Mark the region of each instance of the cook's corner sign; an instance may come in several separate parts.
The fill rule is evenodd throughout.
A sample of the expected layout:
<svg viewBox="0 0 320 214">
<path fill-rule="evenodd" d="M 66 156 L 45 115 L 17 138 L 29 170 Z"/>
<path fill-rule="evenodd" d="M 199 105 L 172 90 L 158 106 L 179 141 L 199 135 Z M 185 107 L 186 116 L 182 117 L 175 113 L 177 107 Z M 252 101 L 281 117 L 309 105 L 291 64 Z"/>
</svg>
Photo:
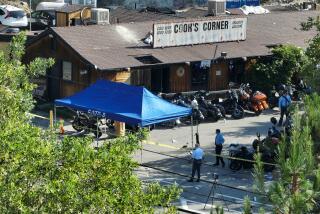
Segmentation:
<svg viewBox="0 0 320 214">
<path fill-rule="evenodd" d="M 186 45 L 199 44 L 219 42 L 246 40 L 246 35 L 247 17 L 227 18 L 220 18 L 200 19 L 186 20 L 181 22 L 165 23 L 158 23 L 154 24 L 153 28 L 154 36 L 153 47 L 165 47 Z"/>
</svg>

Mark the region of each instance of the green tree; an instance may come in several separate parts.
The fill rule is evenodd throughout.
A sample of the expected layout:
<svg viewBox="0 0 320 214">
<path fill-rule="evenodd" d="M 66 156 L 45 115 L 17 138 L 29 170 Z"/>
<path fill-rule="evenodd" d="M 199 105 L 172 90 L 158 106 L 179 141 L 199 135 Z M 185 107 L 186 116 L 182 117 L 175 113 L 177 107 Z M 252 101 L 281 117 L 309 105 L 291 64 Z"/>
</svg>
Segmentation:
<svg viewBox="0 0 320 214">
<path fill-rule="evenodd" d="M 260 60 L 253 66 L 248 78 L 252 85 L 258 87 L 258 89 L 267 92 L 275 85 L 281 83 L 286 84 L 291 83 L 292 76 L 296 73 L 300 73 L 303 65 L 305 64 L 306 58 L 302 49 L 291 45 L 284 45 L 272 49 L 272 56 L 269 58 L 265 58 Z"/>
<path fill-rule="evenodd" d="M 252 211 L 250 199 L 248 196 L 245 196 L 244 201 L 244 210 L 243 214 L 252 214 Z"/>
<path fill-rule="evenodd" d="M 157 208 L 161 209 L 168 213 L 173 213 L 177 210 L 170 203 L 179 197 L 180 189 L 175 185 L 167 187 L 163 187 L 156 183 L 144 185 L 138 178 L 134 171 L 138 166 L 137 162 L 132 159 L 132 155 L 139 146 L 139 142 L 146 136 L 144 132 L 107 142 L 97 149 L 92 148 L 93 139 L 65 137 L 61 139 L 53 132 L 40 129 L 31 125 L 28 120 L 28 114 L 33 106 L 32 91 L 36 85 L 30 83 L 30 79 L 42 73 L 53 64 L 53 60 L 37 59 L 25 66 L 20 62 L 24 52 L 25 35 L 23 33 L 15 37 L 10 47 L 10 56 L 5 57 L 3 53 L 0 54 L 0 176 L 0 213 L 154 213 Z"/>
<path fill-rule="evenodd" d="M 320 18 L 319 16 L 315 18 L 309 17 L 307 21 L 306 22 L 302 22 L 301 25 L 302 30 L 309 30 L 312 28 L 316 28 L 317 32 L 316 36 L 312 38 L 309 42 L 309 44 L 306 50 L 306 54 L 308 58 L 308 59 L 307 63 L 303 66 L 302 73 L 303 76 L 312 87 L 315 91 L 320 92 L 320 83 L 319 85 L 320 79 L 320 32 Z"/>
<path fill-rule="evenodd" d="M 274 213 L 297 214 L 301 214 L 310 213 L 317 207 L 315 202 L 319 195 L 319 176 L 319 168 L 315 165 L 313 149 L 313 143 L 310 131 L 307 120 L 304 116 L 296 112 L 294 115 L 294 121 L 292 135 L 289 141 L 286 139 L 282 139 L 279 147 L 277 163 L 280 172 L 280 176 L 279 180 L 274 181 L 272 185 L 266 191 L 268 194 L 269 199 L 274 206 Z M 256 175 L 256 179 L 260 177 Z"/>
</svg>

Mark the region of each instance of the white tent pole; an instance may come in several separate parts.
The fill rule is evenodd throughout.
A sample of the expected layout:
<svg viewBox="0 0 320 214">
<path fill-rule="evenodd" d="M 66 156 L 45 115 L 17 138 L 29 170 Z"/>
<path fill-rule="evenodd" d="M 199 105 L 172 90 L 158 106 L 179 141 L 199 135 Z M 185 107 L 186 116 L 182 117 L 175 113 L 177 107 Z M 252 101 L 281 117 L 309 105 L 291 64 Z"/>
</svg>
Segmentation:
<svg viewBox="0 0 320 214">
<path fill-rule="evenodd" d="M 192 148 L 195 146 L 192 144 L 194 144 L 193 139 L 193 115 L 191 115 L 191 138 Z"/>
</svg>

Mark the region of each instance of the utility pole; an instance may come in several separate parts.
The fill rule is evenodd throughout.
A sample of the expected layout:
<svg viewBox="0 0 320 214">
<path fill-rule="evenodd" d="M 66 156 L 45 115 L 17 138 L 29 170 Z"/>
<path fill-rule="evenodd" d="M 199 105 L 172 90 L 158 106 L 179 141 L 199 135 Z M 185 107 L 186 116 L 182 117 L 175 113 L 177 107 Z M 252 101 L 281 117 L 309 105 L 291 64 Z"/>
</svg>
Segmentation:
<svg viewBox="0 0 320 214">
<path fill-rule="evenodd" d="M 31 20 L 31 13 L 32 9 L 30 8 L 32 8 L 31 4 L 31 0 L 29 0 L 29 15 L 30 13 L 29 22 L 29 30 L 32 31 Z"/>
</svg>

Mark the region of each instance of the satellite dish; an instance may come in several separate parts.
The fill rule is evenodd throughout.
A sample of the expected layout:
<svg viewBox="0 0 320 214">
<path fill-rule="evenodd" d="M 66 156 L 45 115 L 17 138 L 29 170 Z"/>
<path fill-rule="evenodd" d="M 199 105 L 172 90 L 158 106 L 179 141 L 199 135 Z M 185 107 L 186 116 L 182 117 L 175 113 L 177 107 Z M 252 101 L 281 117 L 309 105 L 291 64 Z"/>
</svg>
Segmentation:
<svg viewBox="0 0 320 214">
<path fill-rule="evenodd" d="M 176 73 L 178 77 L 180 77 L 184 76 L 185 72 L 185 70 L 184 66 L 180 66 L 177 70 Z"/>
</svg>

